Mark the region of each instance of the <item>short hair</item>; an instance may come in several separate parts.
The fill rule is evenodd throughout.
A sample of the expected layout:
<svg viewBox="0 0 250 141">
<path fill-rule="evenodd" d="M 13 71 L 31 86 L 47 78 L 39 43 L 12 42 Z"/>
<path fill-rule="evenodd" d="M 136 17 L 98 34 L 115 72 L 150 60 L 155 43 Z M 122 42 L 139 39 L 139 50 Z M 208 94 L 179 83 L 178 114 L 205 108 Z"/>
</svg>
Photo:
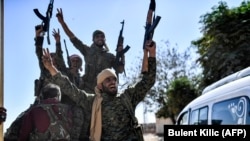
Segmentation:
<svg viewBox="0 0 250 141">
<path fill-rule="evenodd" d="M 55 84 L 51 83 L 48 83 L 48 84 L 44 86 L 41 90 L 40 96 L 42 101 L 42 99 L 45 99 L 59 97 L 59 101 L 61 96 L 61 91 L 59 86 Z"/>
</svg>

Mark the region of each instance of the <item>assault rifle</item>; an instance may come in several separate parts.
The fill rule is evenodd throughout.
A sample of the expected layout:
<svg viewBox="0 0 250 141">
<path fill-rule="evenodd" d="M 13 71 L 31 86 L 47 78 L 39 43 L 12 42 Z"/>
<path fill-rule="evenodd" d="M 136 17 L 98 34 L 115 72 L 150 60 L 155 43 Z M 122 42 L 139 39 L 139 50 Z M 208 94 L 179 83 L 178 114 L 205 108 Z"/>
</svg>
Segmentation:
<svg viewBox="0 0 250 141">
<path fill-rule="evenodd" d="M 145 49 L 145 45 L 147 40 L 152 40 L 153 38 L 154 31 L 158 24 L 161 18 L 160 16 L 156 16 L 155 18 L 155 13 L 156 5 L 155 0 L 151 0 L 149 7 L 149 9 L 147 15 L 145 30 L 145 32 L 143 44 L 143 49 Z M 147 65 L 148 65 L 146 60 L 145 62 L 146 64 L 143 64 L 142 68 L 142 73 L 144 73 L 148 70 L 143 70 L 143 69 L 147 69 Z M 154 44 L 149 45 L 151 46 Z M 144 67 L 145 65 L 146 67 Z"/>
<path fill-rule="evenodd" d="M 65 48 L 67 56 L 67 61 L 69 69 L 71 67 L 71 63 L 70 58 L 66 44 L 65 38 L 64 40 Z"/>
<path fill-rule="evenodd" d="M 143 45 L 143 49 L 145 48 L 145 44 L 147 40 L 152 40 L 153 38 L 154 31 L 158 24 L 161 18 L 160 16 L 156 16 L 155 18 L 155 12 L 154 14 L 156 7 L 156 5 L 155 0 L 151 0 L 147 16 L 145 30 L 144 40 Z"/>
<path fill-rule="evenodd" d="M 125 23 L 124 20 L 121 22 L 122 26 L 122 27 L 119 34 L 118 39 L 116 51 L 116 57 L 115 61 L 116 67 L 117 70 L 120 65 L 125 65 L 125 63 L 121 61 L 123 61 L 124 54 L 130 49 L 130 46 L 127 45 L 123 50 L 119 51 L 118 50 L 119 46 L 123 45 L 124 39 L 124 38 L 122 34 L 123 34 L 124 24 Z M 120 74 L 116 71 L 117 78 L 119 78 L 118 76 Z M 126 77 L 125 69 L 124 72 L 124 73 Z M 120 79 L 116 79 L 118 80 Z M 118 82 L 120 81 L 116 81 Z"/>
<path fill-rule="evenodd" d="M 47 32 L 47 41 L 50 46 L 49 30 L 50 24 L 50 20 L 52 16 L 53 6 L 53 4 L 54 0 L 50 0 L 50 2 L 48 6 L 47 12 L 46 13 L 46 17 L 41 14 L 38 9 L 33 9 L 33 10 L 38 17 L 42 20 L 43 31 L 46 32 Z"/>
</svg>

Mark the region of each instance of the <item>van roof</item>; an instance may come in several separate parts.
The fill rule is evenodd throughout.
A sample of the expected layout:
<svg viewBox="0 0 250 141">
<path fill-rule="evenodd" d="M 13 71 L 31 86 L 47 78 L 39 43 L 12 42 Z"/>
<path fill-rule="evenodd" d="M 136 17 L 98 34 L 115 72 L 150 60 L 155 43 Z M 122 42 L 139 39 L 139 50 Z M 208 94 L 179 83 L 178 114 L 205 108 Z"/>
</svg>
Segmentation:
<svg viewBox="0 0 250 141">
<path fill-rule="evenodd" d="M 216 101 L 220 101 L 222 99 L 236 97 L 240 96 L 239 93 L 236 93 L 238 95 L 229 94 L 231 93 L 235 93 L 236 90 L 237 91 L 241 91 L 241 95 L 248 95 L 250 98 L 249 88 L 250 90 L 250 67 L 247 68 L 242 70 L 229 76 L 218 81 L 207 87 L 207 90 L 204 90 L 203 94 L 198 97 L 185 106 L 179 114 L 179 115 L 184 112 L 188 110 L 190 108 L 195 109 L 198 107 L 202 107 L 209 104 L 214 103 L 216 103 Z M 243 91 L 241 90 L 244 88 L 248 88 Z"/>
<path fill-rule="evenodd" d="M 202 94 L 204 94 L 212 90 L 228 83 L 239 79 L 250 75 L 250 67 L 248 67 L 244 69 L 230 75 L 221 79 L 218 81 L 217 81 L 214 83 L 208 86 L 203 90 Z"/>
</svg>

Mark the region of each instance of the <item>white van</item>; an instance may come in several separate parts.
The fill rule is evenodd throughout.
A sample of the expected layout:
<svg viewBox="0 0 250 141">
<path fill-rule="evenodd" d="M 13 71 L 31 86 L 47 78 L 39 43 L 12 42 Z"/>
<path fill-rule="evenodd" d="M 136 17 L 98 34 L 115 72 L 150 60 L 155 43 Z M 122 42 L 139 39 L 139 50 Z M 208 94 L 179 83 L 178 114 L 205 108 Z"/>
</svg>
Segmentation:
<svg viewBox="0 0 250 141">
<path fill-rule="evenodd" d="M 176 125 L 241 125 L 250 124 L 250 67 L 247 68 L 240 71 L 230 75 L 212 84 L 204 89 L 201 96 L 198 97 L 189 103 L 179 114 L 176 121 Z"/>
</svg>

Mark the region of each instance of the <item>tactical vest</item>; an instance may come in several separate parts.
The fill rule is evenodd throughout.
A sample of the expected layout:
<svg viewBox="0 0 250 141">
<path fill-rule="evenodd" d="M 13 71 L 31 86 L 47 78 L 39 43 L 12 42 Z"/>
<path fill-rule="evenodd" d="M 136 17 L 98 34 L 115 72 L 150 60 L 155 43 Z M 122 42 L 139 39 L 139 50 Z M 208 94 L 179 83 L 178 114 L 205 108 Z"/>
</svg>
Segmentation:
<svg viewBox="0 0 250 141">
<path fill-rule="evenodd" d="M 72 123 L 71 118 L 68 117 L 68 115 L 69 109 L 67 105 L 61 104 L 53 105 L 55 104 L 44 104 L 42 105 L 37 105 L 37 107 L 40 107 L 44 109 L 47 113 L 50 119 L 50 124 L 46 132 L 44 133 L 40 133 L 35 130 L 34 132 L 30 134 L 30 140 L 35 141 L 55 141 L 57 140 L 70 141 L 70 124 Z M 62 118 L 63 119 L 59 119 L 57 115 L 53 110 L 52 106 L 58 106 L 59 110 L 59 114 L 61 114 Z"/>
</svg>

